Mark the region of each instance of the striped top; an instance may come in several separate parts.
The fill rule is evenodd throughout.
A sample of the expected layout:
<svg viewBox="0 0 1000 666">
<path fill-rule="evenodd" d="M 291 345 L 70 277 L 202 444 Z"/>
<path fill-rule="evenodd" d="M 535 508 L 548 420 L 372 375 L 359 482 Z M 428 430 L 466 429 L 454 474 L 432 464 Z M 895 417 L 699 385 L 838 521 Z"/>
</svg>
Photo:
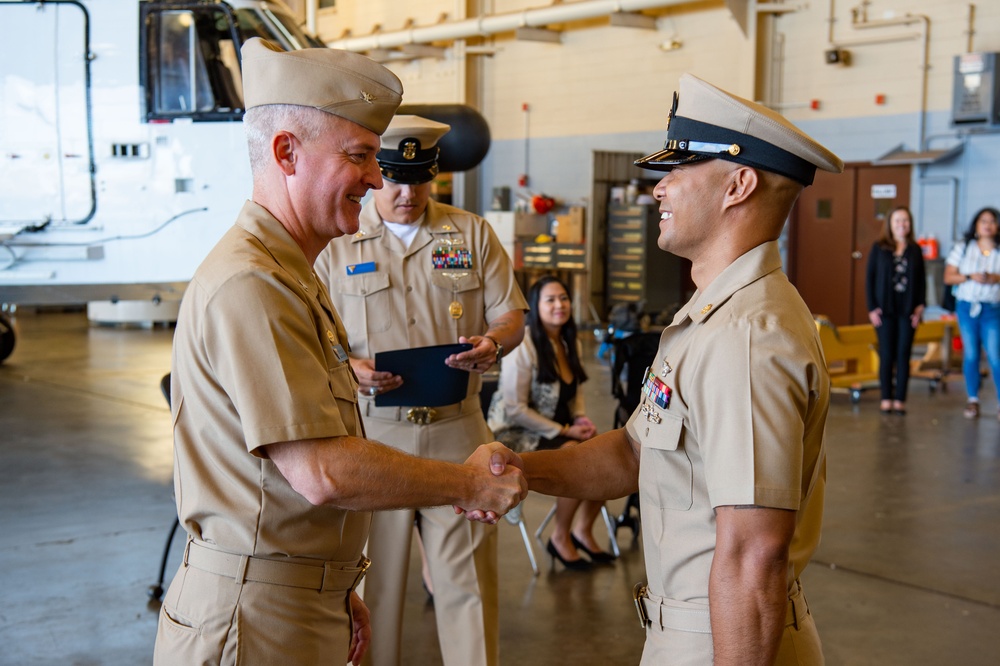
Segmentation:
<svg viewBox="0 0 1000 666">
<path fill-rule="evenodd" d="M 946 260 L 947 265 L 955 266 L 961 275 L 966 275 L 985 272 L 995 274 L 1000 274 L 1000 247 L 987 255 L 980 250 L 978 243 L 974 241 L 968 243 L 958 243 L 953 247 Z M 1000 284 L 981 284 L 970 279 L 956 286 L 955 293 L 956 299 L 968 302 L 993 303 L 1000 302 Z"/>
</svg>

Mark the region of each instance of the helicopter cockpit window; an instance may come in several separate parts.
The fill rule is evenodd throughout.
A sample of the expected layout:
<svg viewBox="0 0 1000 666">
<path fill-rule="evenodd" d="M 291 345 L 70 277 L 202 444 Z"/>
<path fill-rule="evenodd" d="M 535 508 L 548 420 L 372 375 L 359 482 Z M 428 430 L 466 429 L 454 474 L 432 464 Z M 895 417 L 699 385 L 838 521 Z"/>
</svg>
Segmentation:
<svg viewBox="0 0 1000 666">
<path fill-rule="evenodd" d="M 185 113 L 214 110 L 215 104 L 203 55 L 199 46 L 192 13 L 185 11 L 161 13 L 158 34 L 159 56 L 155 68 L 157 75 L 156 111 L 160 113 Z"/>
<path fill-rule="evenodd" d="M 144 37 L 146 62 L 143 71 L 146 90 L 147 116 L 149 120 L 184 118 L 207 120 L 239 119 L 242 115 L 242 90 L 238 49 L 231 13 L 210 7 L 180 8 L 150 11 L 146 17 Z"/>
<path fill-rule="evenodd" d="M 286 13 L 274 11 L 266 7 L 258 8 L 240 8 L 235 11 L 241 38 L 244 42 L 252 37 L 259 37 L 273 42 L 288 50 L 296 50 L 305 48 L 325 46 L 322 42 L 306 33 L 296 22 L 294 18 Z"/>
</svg>

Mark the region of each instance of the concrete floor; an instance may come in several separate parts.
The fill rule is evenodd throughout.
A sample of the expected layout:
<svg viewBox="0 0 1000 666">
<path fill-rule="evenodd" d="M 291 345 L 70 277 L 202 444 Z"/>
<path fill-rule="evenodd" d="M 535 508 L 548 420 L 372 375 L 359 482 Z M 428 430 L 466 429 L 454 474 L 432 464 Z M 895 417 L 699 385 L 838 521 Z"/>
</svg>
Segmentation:
<svg viewBox="0 0 1000 666">
<path fill-rule="evenodd" d="M 150 663 L 157 616 L 147 605 L 147 588 L 154 583 L 164 540 L 173 517 L 170 417 L 157 383 L 170 366 L 171 328 L 129 329 L 90 326 L 82 313 L 32 313 L 21 311 L 16 318 L 17 346 L 0 371 L 0 663 L 22 666 L 55 664 L 132 666 Z M 974 423 L 960 417 L 965 391 L 956 377 L 947 392 L 931 393 L 924 382 L 913 381 L 908 416 L 880 416 L 875 392 L 866 392 L 857 406 L 844 395 L 835 395 L 829 425 L 829 483 L 824 542 L 803 578 L 822 637 L 828 664 L 997 664 L 1000 651 L 1000 425 L 995 418 L 996 396 L 991 385 L 984 394 L 985 417 Z M 587 573 L 550 571 L 548 558 L 535 546 L 542 573 L 533 577 L 518 530 L 505 522 L 500 527 L 502 655 L 504 664 L 638 664 L 643 639 L 629 595 L 634 583 L 643 579 L 642 555 L 626 528 L 619 532 L 624 556 L 614 565 Z M 440 664 L 431 605 L 427 605 L 414 560 L 407 603 L 407 663 L 422 666 Z M 592 381 L 586 385 L 592 418 L 604 429 L 612 424 L 608 369 L 588 356 Z M 525 505 L 526 520 L 533 530 L 552 503 L 532 493 Z M 622 501 L 611 503 L 612 513 L 619 513 Z M 178 560 L 175 547 L 169 573 Z"/>
</svg>

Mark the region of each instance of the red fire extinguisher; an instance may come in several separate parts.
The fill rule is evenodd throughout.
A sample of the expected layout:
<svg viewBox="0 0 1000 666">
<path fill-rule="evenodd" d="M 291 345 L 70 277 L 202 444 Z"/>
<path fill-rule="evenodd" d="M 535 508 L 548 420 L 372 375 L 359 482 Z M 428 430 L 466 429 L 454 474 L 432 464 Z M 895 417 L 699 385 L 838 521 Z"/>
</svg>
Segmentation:
<svg viewBox="0 0 1000 666">
<path fill-rule="evenodd" d="M 920 246 L 924 259 L 933 260 L 938 258 L 940 250 L 938 241 L 935 236 L 930 235 L 928 236 L 921 236 L 918 240 L 918 245 Z"/>
</svg>

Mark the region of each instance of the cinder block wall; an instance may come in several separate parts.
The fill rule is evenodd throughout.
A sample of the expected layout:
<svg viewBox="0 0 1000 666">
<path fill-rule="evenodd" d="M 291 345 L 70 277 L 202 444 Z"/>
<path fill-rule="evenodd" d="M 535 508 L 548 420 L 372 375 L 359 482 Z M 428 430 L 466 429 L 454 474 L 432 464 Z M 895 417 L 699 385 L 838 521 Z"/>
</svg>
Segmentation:
<svg viewBox="0 0 1000 666">
<path fill-rule="evenodd" d="M 724 2 L 708 0 L 667 6 L 644 12 L 656 17 L 656 30 L 614 27 L 604 18 L 550 26 L 562 32 L 560 44 L 516 40 L 513 33 L 495 34 L 481 42 L 495 53 L 467 57 L 483 60 L 475 97 L 490 125 L 493 145 L 481 168 L 480 202 L 488 202 L 492 187 L 505 185 L 519 193 L 518 177 L 527 171 L 530 191 L 546 193 L 568 202 L 587 202 L 591 186 L 591 153 L 595 150 L 650 151 L 663 145 L 665 117 L 680 73 L 691 72 L 737 94 L 753 98 L 754 73 L 769 68 L 774 73 L 773 100 L 781 112 L 848 161 L 869 162 L 901 145 L 912 150 L 920 148 L 922 118 L 924 142 L 933 148 L 965 141 L 963 152 L 952 161 L 913 168 L 912 202 L 919 233 L 934 233 L 947 244 L 954 218 L 961 228 L 979 207 L 1000 204 L 995 181 L 1000 170 L 1000 133 L 979 133 L 959 137 L 950 125 L 954 56 L 970 51 L 1000 51 L 1000 0 L 975 3 L 953 0 L 874 0 L 866 6 L 835 0 L 785 3 L 794 8 L 776 18 L 771 64 L 758 62 L 753 28 L 747 36 Z M 465 3 L 452 0 L 339 0 L 336 9 L 320 12 L 318 29 L 323 40 L 334 41 L 349 27 L 353 36 L 369 35 L 374 25 L 387 32 L 403 29 L 409 20 L 414 27 L 462 19 Z M 466 67 L 452 47 L 440 58 L 388 63 L 404 83 L 406 104 L 467 102 Z M 496 15 L 548 5 L 545 0 L 498 0 L 482 3 Z M 904 25 L 880 25 L 911 16 L 928 18 L 926 113 L 921 112 L 925 21 Z M 827 65 L 823 53 L 834 46 L 830 38 L 850 51 L 850 65 Z M 957 212 L 942 209 L 946 191 L 957 187 Z M 852 27 L 852 9 L 866 12 L 869 28 Z M 674 39 L 681 47 L 667 52 L 659 45 Z"/>
</svg>

